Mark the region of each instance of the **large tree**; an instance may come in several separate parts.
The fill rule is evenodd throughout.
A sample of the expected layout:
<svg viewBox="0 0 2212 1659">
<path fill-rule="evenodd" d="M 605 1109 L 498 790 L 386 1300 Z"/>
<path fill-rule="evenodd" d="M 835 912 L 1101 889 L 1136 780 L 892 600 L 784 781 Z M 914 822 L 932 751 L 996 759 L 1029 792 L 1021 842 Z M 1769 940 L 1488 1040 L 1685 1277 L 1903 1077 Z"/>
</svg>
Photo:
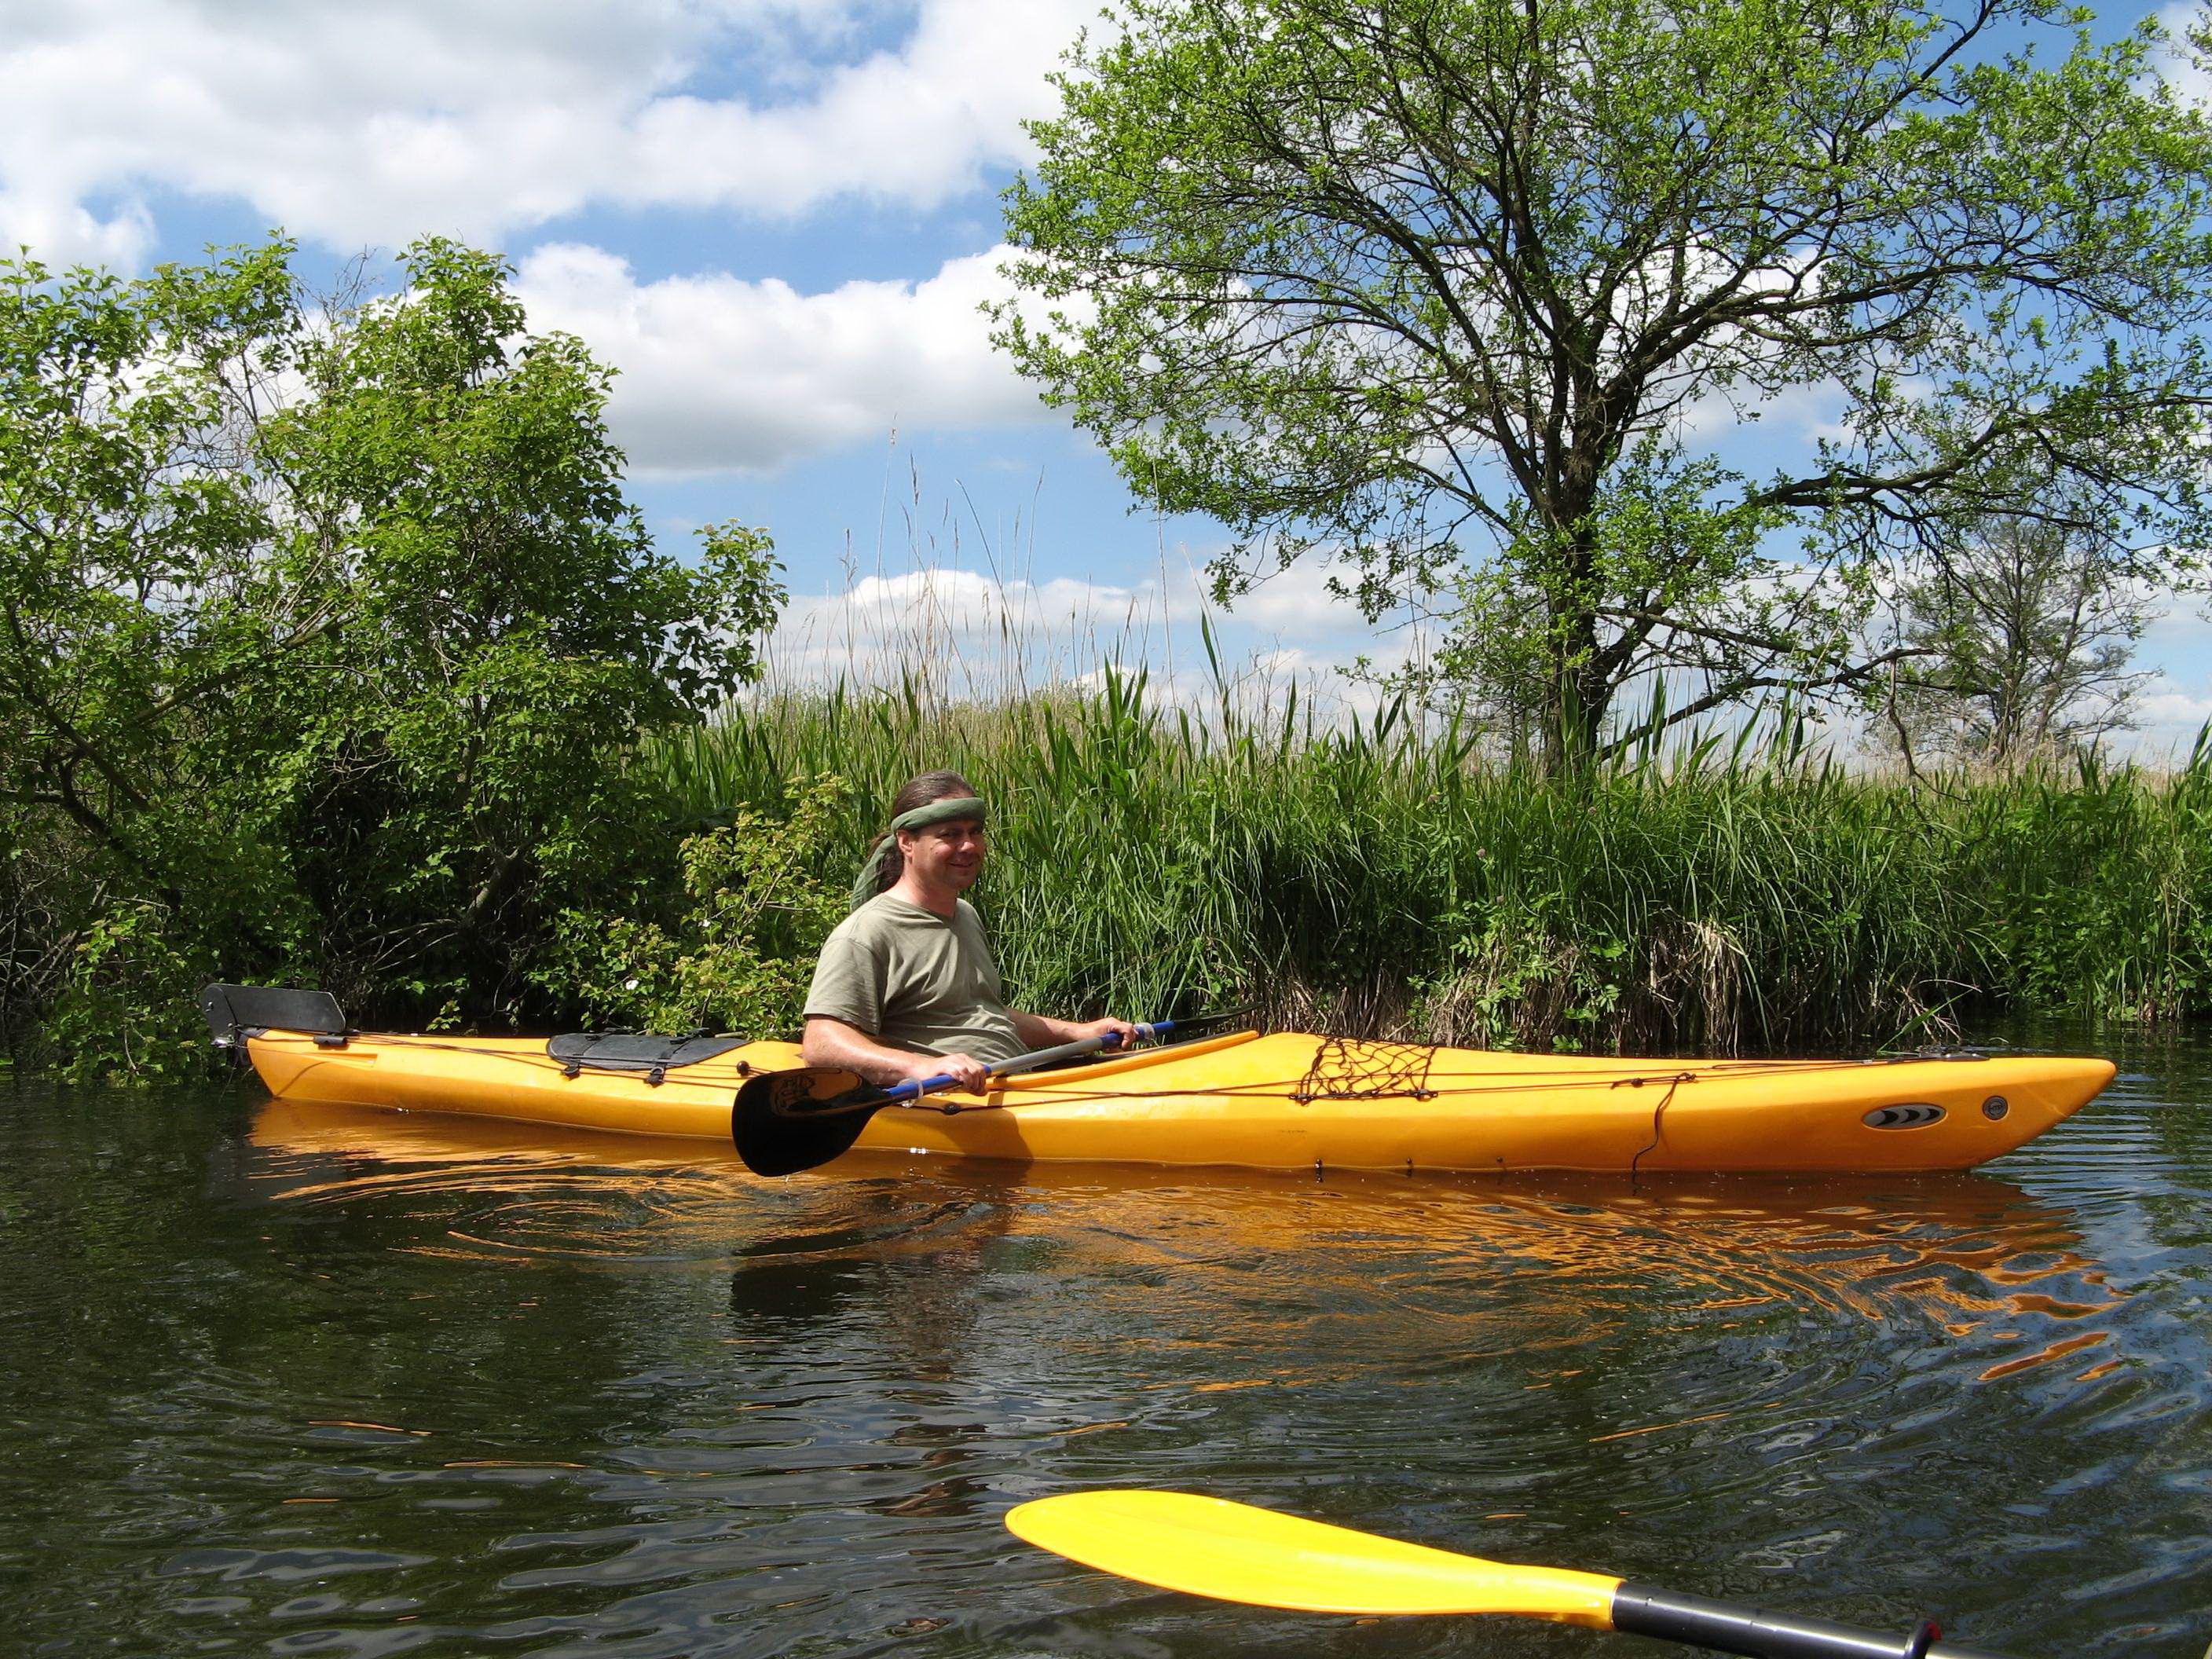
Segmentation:
<svg viewBox="0 0 2212 1659">
<path fill-rule="evenodd" d="M 2033 0 L 1122 0 L 1103 40 L 1071 54 L 1058 116 L 1032 125 L 1039 158 L 1007 198 L 1018 300 L 999 310 L 999 339 L 1053 399 L 1102 436 L 1135 494 L 1159 508 L 1212 514 L 1237 534 L 1223 587 L 1310 552 L 1333 558 L 1375 611 L 1411 592 L 1444 593 L 1457 633 L 1443 659 L 1532 702 L 1553 765 L 1601 747 L 1620 692 L 1642 675 L 1674 674 L 1663 720 L 1686 720 L 1765 687 L 1861 691 L 1884 661 L 1856 647 L 1881 565 L 1948 539 L 1958 521 L 2039 523 L 2083 513 L 2168 575 L 2204 533 L 2201 479 L 2212 289 L 2205 119 L 2162 80 L 2154 29 L 2100 43 L 2078 11 Z"/>
<path fill-rule="evenodd" d="M 0 889 L 0 1009 L 37 1004 L 91 1055 L 192 1016 L 198 980 L 267 973 L 308 975 L 396 1018 L 508 1010 L 562 907 L 623 901 L 659 805 L 613 758 L 644 728 L 699 717 L 754 672 L 751 641 L 781 596 L 764 535 L 710 526 L 691 561 L 655 548 L 622 489 L 622 459 L 603 421 L 608 373 L 571 337 L 531 335 L 498 258 L 435 240 L 406 252 L 402 291 L 325 306 L 303 291 L 282 241 L 131 279 L 0 259 L 0 851 L 10 874 Z"/>
</svg>

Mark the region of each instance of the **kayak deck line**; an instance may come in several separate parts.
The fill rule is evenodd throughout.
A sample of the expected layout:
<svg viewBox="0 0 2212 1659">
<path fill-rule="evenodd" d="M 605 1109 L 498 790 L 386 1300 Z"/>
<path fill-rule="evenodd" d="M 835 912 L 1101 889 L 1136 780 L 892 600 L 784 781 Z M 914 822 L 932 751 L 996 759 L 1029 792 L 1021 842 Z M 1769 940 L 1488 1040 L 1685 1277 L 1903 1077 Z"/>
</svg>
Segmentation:
<svg viewBox="0 0 2212 1659">
<path fill-rule="evenodd" d="M 1600 1082 L 1613 1089 L 1668 1087 L 1741 1075 L 1766 1079 L 1906 1065 L 1990 1061 L 1996 1056 L 1980 1054 L 1763 1060 L 1737 1059 L 1671 1064 L 1674 1069 L 1654 1069 L 1652 1060 L 1595 1060 L 1587 1072 L 1536 1079 L 1525 1066 L 1470 1068 L 1429 1073 L 1429 1086 L 1417 1091 L 1298 1094 L 1304 1079 L 1286 1076 L 1178 1091 L 1189 1097 L 1285 1098 L 1298 1101 L 1400 1098 L 1419 1100 L 1497 1093 L 1523 1095 L 1584 1089 Z M 991 1096 L 1032 1095 L 1065 1103 L 1087 1097 L 1073 1086 L 1253 1042 L 1263 1034 L 1247 1030 L 1119 1056 L 1102 1062 L 991 1079 L 985 1091 Z M 345 1048 L 352 1062 L 374 1064 L 380 1050 L 414 1048 L 441 1054 L 473 1054 L 508 1066 L 541 1070 L 573 1083 L 586 1074 L 545 1054 L 543 1038 L 445 1038 L 431 1034 L 356 1034 Z M 929 1096 L 904 1105 L 950 1114 L 982 1108 L 968 1096 Z M 739 1054 L 720 1066 L 733 1083 L 775 1068 L 755 1063 Z M 719 1081 L 714 1060 L 678 1069 L 689 1081 Z M 301 1041 L 295 1034 L 273 1031 L 254 1035 L 252 1042 L 275 1044 Z M 991 1101 L 994 1108 L 1012 1109 L 1025 1103 L 1018 1098 Z M 1127 1091 L 1098 1091 L 1097 1099 L 1122 1098 Z M 1544 1055 L 1536 1057 L 1554 1063 L 1582 1057 Z M 1608 1066 L 1624 1068 L 1608 1079 L 1603 1071 Z M 313 1044 L 321 1054 L 330 1054 L 331 1044 Z M 638 1079 L 653 1087 L 650 1075 Z"/>
</svg>

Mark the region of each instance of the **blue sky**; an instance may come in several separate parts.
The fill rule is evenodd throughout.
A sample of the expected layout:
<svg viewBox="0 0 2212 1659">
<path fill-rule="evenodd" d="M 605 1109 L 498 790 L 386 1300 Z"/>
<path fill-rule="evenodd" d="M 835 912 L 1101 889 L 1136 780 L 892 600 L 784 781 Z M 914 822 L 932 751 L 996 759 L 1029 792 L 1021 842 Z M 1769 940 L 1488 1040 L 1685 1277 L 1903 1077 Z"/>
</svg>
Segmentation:
<svg viewBox="0 0 2212 1659">
<path fill-rule="evenodd" d="M 1139 514 L 1090 441 L 1042 407 L 989 346 L 978 305 L 1001 290 L 1000 193 L 1027 155 L 1021 119 L 1052 110 L 1047 73 L 1096 12 L 1096 0 L 0 0 L 0 245 L 26 245 L 49 264 L 100 263 L 129 271 L 281 228 L 302 240 L 311 267 L 443 232 L 508 254 L 535 327 L 569 329 L 621 371 L 610 418 L 631 458 L 633 495 L 672 546 L 710 520 L 761 524 L 774 533 L 793 590 L 784 671 L 796 675 L 904 647 L 981 678 L 1083 672 L 1121 641 L 1188 673 L 1198 664 L 1196 571 L 1221 547 L 1218 527 Z M 1233 659 L 1320 675 L 1363 653 L 1388 664 L 1411 647 L 1410 630 L 1372 631 L 1304 567 L 1273 580 L 1219 622 Z M 2194 608 L 2154 630 L 2144 659 L 2162 671 L 2143 708 L 2147 747 L 2182 745 L 2212 711 L 2212 661 Z"/>
</svg>

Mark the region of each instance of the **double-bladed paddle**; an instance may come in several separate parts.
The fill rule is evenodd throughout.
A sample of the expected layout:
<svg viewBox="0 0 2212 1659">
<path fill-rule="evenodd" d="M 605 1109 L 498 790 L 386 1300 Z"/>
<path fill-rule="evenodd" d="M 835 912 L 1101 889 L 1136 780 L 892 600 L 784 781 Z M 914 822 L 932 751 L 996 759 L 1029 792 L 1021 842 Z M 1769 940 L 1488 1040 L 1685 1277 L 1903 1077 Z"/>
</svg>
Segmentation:
<svg viewBox="0 0 2212 1659">
<path fill-rule="evenodd" d="M 830 1161 L 853 1146 L 872 1114 L 886 1106 L 910 1103 L 936 1091 L 958 1085 L 949 1073 L 882 1090 L 866 1088 L 854 1073 L 836 1069 L 807 1067 L 754 1075 L 738 1088 L 732 1110 L 731 1137 L 742 1161 L 756 1174 L 775 1176 L 799 1172 Z M 994 1061 L 986 1068 L 988 1076 L 1000 1077 L 1033 1070 L 1065 1060 L 1118 1048 L 1121 1034 L 1111 1032 Z M 1136 1026 L 1137 1041 L 1155 1041 L 1176 1028 L 1178 1022 L 1164 1020 Z M 948 1103 L 942 1109 L 949 1114 L 967 1109 Z"/>
<path fill-rule="evenodd" d="M 1942 1641 L 1930 1622 L 1900 1638 L 1819 1620 L 1770 1613 L 1584 1571 L 1516 1565 L 1403 1542 L 1223 1499 L 1170 1491 L 1112 1490 L 1069 1493 L 1019 1504 L 1005 1519 L 1016 1536 L 1078 1562 L 1162 1588 L 1245 1603 L 1308 1611 L 1367 1614 L 1478 1613 L 1521 1615 L 1650 1637 L 1759 1659 L 2004 1659 L 2002 1656 Z"/>
</svg>

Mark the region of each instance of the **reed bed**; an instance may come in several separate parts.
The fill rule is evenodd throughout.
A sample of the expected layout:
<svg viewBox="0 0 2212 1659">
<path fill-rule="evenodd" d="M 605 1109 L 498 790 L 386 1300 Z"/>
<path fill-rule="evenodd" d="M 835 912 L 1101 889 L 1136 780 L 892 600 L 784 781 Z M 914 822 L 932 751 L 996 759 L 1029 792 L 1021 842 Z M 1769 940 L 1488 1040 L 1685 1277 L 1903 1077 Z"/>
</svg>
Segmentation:
<svg viewBox="0 0 2212 1659">
<path fill-rule="evenodd" d="M 1177 1013 L 1250 1002 L 1270 1022 L 1410 1040 L 1647 1053 L 1867 1049 L 1944 1040 L 1962 1015 L 2014 1005 L 2166 1019 L 2203 1012 L 2212 998 L 2212 758 L 2201 748 L 2176 774 L 2097 766 L 2020 778 L 1884 778 L 1846 769 L 1789 740 L 1711 742 L 1550 781 L 1485 756 L 1469 728 L 1418 721 L 1402 701 L 1365 720 L 1318 720 L 1293 696 L 1267 713 L 1229 695 L 1199 708 L 1156 697 L 1146 673 L 1105 668 L 1086 687 L 953 702 L 910 677 L 885 687 L 769 695 L 710 726 L 653 740 L 641 755 L 687 823 L 708 826 L 746 806 L 777 814 L 824 775 L 851 785 L 848 844 L 855 853 L 906 776 L 945 765 L 963 770 L 993 803 L 994 861 L 980 891 L 1012 989 L 1027 1005 L 1067 1012 Z"/>
</svg>

